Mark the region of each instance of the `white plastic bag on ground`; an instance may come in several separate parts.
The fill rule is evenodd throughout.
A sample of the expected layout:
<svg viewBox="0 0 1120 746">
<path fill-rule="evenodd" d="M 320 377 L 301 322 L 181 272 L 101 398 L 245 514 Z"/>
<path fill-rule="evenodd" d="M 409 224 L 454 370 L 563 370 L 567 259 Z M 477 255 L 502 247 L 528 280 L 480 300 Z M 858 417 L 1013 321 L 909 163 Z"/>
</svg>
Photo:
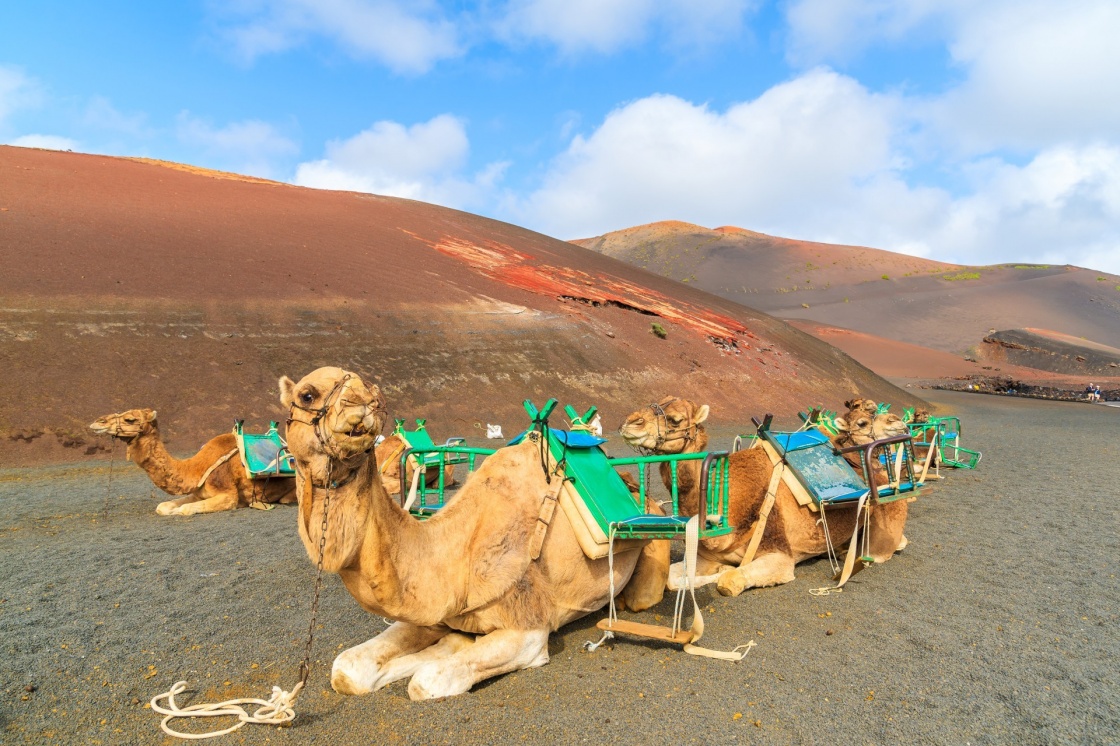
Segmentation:
<svg viewBox="0 0 1120 746">
<path fill-rule="evenodd" d="M 502 439 L 503 437 L 501 426 L 487 423 L 487 439 Z"/>
</svg>

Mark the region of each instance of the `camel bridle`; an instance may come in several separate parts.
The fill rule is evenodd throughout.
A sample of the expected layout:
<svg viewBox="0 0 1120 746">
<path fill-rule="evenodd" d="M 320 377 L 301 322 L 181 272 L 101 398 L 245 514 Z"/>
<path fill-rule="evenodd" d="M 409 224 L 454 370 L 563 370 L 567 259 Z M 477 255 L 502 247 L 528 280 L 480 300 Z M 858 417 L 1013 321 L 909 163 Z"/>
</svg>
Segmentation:
<svg viewBox="0 0 1120 746">
<path fill-rule="evenodd" d="M 678 398 L 673 398 L 663 403 L 653 403 L 648 406 L 654 413 L 654 419 L 656 427 L 656 435 L 654 447 L 632 446 L 635 450 L 644 455 L 659 451 L 664 444 L 681 440 L 685 443 L 684 447 L 697 438 L 698 425 L 690 419 L 690 424 L 686 427 L 670 428 L 665 407 L 682 400 Z"/>
<path fill-rule="evenodd" d="M 114 432 L 110 431 L 106 433 L 112 438 L 127 442 L 137 437 L 141 434 L 144 423 L 139 423 L 137 432 L 127 433 L 122 433 L 118 431 L 125 427 L 132 427 L 132 425 L 124 422 L 124 413 L 116 413 L 102 418 L 111 423 L 112 428 L 119 432 Z"/>
<path fill-rule="evenodd" d="M 293 398 L 286 423 L 289 428 L 294 422 L 312 427 L 316 438 L 328 457 L 343 464 L 357 456 L 367 455 L 373 450 L 374 445 L 359 454 L 352 454 L 347 458 L 334 443 L 330 433 L 324 428 L 324 419 L 334 404 L 342 407 L 355 406 L 367 406 L 365 402 L 357 401 L 345 398 L 346 392 L 350 389 L 354 376 L 348 372 L 336 383 L 323 399 L 322 405 L 317 408 L 300 406 Z M 330 483 L 336 487 L 343 482 L 347 481 L 356 473 L 357 469 L 352 469 L 346 478 L 340 482 Z M 297 416 L 296 409 L 313 415 L 308 419 L 301 419 Z M 384 418 L 384 409 L 379 406 L 374 410 Z M 322 487 L 328 485 L 316 485 Z"/>
</svg>

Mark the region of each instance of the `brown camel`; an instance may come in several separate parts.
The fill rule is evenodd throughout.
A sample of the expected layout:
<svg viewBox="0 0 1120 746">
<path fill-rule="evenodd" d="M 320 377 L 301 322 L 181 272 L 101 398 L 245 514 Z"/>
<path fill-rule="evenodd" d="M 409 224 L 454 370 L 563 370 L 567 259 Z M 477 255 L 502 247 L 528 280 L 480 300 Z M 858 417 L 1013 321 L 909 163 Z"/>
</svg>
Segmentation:
<svg viewBox="0 0 1120 746">
<path fill-rule="evenodd" d="M 400 468 L 400 457 L 410 445 L 398 434 L 392 434 L 376 446 L 376 456 L 383 486 L 389 495 L 399 495 L 401 491 Z M 440 469 L 436 468 L 428 468 L 425 472 L 425 484 L 430 487 L 438 482 Z M 454 477 L 454 464 L 449 464 L 444 467 L 445 488 L 456 484 Z M 416 458 L 408 458 L 406 470 L 406 484 L 411 484 L 416 467 Z"/>
<path fill-rule="evenodd" d="M 730 454 L 730 491 L 729 522 L 738 529 L 725 536 L 701 540 L 697 565 L 695 586 L 715 582 L 723 595 L 736 595 L 749 588 L 782 584 L 795 580 L 794 567 L 798 562 L 827 553 L 828 545 L 820 514 L 800 504 L 783 480 L 778 482 L 774 502 L 752 559 L 744 563 L 775 469 L 763 448 L 754 448 Z M 708 437 L 703 426 L 710 407 L 668 396 L 661 401 L 630 414 L 619 432 L 633 448 L 656 454 L 698 453 L 707 450 Z M 884 562 L 907 545 L 903 533 L 908 507 L 906 499 L 870 506 L 870 554 L 875 562 Z M 867 444 L 874 440 L 906 434 L 907 428 L 895 414 L 875 418 L 863 416 L 851 423 L 841 417 L 835 421 L 841 433 L 834 442 L 840 447 Z M 680 463 L 678 470 L 679 503 L 682 515 L 697 515 L 699 508 L 699 461 Z M 838 547 L 852 536 L 856 518 L 855 506 L 828 508 L 828 528 Z M 680 562 L 670 571 L 669 586 L 675 590 L 682 583 Z M 668 489 L 670 477 L 667 463 L 660 470 Z M 885 474 L 879 474 L 875 481 L 885 480 Z"/>
<path fill-rule="evenodd" d="M 298 532 L 312 561 L 337 574 L 363 609 L 397 621 L 379 635 L 338 655 L 332 668 L 332 685 L 339 693 L 364 694 L 408 676 L 411 699 L 431 699 L 463 693 L 482 680 L 514 670 L 545 665 L 549 660 L 547 644 L 549 633 L 608 604 L 612 582 L 609 559 L 587 559 L 564 509 L 552 511 L 548 520 L 543 509 L 564 484 L 551 458 L 543 468 L 539 434 L 532 433 L 519 445 L 503 448 L 484 460 L 451 501 L 427 521 L 417 521 L 388 496 L 379 478 L 373 444 L 386 419 L 380 389 L 339 368 L 320 368 L 296 383 L 286 377 L 279 380 L 282 403 L 292 411 L 286 437 L 296 465 L 299 502 Z M 642 541 L 615 550 L 612 581 L 631 608 L 646 608 L 662 599 L 665 572 L 640 568 Z"/>
<path fill-rule="evenodd" d="M 126 457 L 147 472 L 154 485 L 168 494 L 183 496 L 158 504 L 156 512 L 161 515 L 189 515 L 230 510 L 255 503 L 295 503 L 295 485 L 289 477 L 254 482 L 248 475 L 237 454 L 237 441 L 232 433 L 222 434 L 210 440 L 192 457 L 181 461 L 171 457 L 161 440 L 155 411 L 150 409 L 135 409 L 99 418 L 88 427 L 97 434 L 122 439 L 127 445 Z"/>
</svg>

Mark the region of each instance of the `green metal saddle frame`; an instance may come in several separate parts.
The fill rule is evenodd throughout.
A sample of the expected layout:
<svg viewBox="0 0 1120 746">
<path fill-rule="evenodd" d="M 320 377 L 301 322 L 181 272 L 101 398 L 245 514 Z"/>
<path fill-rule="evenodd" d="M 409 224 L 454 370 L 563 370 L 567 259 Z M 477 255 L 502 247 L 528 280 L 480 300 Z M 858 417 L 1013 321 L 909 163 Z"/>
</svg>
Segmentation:
<svg viewBox="0 0 1120 746">
<path fill-rule="evenodd" d="M 752 419 L 757 429 L 754 434 L 736 437 L 733 451 L 742 450 L 744 443 L 760 438 L 773 447 L 816 505 L 828 507 L 858 502 L 860 498 L 869 493 L 874 500 L 883 503 L 914 496 L 924 483 L 917 480 L 917 461 L 910 435 L 879 440 L 865 445 L 836 450 L 829 438 L 814 427 L 822 422 L 822 411 L 814 408 L 808 413 L 798 413 L 804 424 L 803 429 L 795 431 L 771 431 L 772 415 L 767 415 L 763 421 Z M 891 485 L 876 487 L 873 483 L 871 466 L 876 460 L 892 474 Z M 861 467 L 859 473 L 843 456 L 848 453 L 859 454 Z"/>
<path fill-rule="evenodd" d="M 541 433 L 554 460 L 564 465 L 564 473 L 604 534 L 613 535 L 620 539 L 668 539 L 683 538 L 688 516 L 681 516 L 676 475 L 680 462 L 698 460 L 702 462 L 701 479 L 702 500 L 701 537 L 710 537 L 728 533 L 734 529 L 727 521 L 729 495 L 727 452 L 624 458 L 609 458 L 601 446 L 607 441 L 590 433 L 587 424 L 593 419 L 597 409 L 591 406 L 581 417 L 571 405 L 564 409 L 573 423 L 570 431 L 550 427 L 548 421 L 558 403 L 551 398 L 540 410 L 529 399 L 522 403 L 531 421 L 531 427 L 512 439 L 507 445 L 517 445 L 532 431 Z M 618 472 L 617 467 L 637 466 L 641 469 L 664 462 L 670 463 L 672 475 L 672 514 L 665 516 L 647 514 L 643 508 L 646 498 L 645 480 L 641 480 L 639 495 L 635 498 Z M 479 459 L 494 454 L 494 449 L 471 448 L 460 445 L 438 446 L 414 447 L 410 453 L 428 458 L 438 467 L 461 458 L 473 472 Z M 417 500 L 410 512 L 421 518 L 434 514 L 448 499 L 441 469 L 440 482 L 428 488 L 421 479 L 417 489 Z"/>
<path fill-rule="evenodd" d="M 976 469 L 983 455 L 979 452 L 965 448 L 960 445 L 961 435 L 961 424 L 959 418 L 954 416 L 930 417 L 928 421 L 921 423 L 908 423 L 916 444 L 929 446 L 932 439 L 931 432 L 936 430 L 937 436 L 936 445 L 940 464 L 957 468 Z"/>
<path fill-rule="evenodd" d="M 400 492 L 403 498 L 410 490 L 406 465 L 410 460 L 421 472 L 417 488 L 417 499 L 409 512 L 417 518 L 428 518 L 444 505 L 447 488 L 445 467 L 450 465 L 467 464 L 470 472 L 475 470 L 478 458 L 494 454 L 494 449 L 472 448 L 465 446 L 465 438 L 451 436 L 441 447 L 435 444 L 426 428 L 426 419 L 415 419 L 416 430 L 405 430 L 405 419 L 395 419 L 394 435 L 400 436 L 405 445 L 399 456 Z M 426 483 L 426 473 L 429 468 L 438 468 L 438 483 L 430 488 Z"/>
<path fill-rule="evenodd" d="M 286 444 L 278 432 L 278 422 L 271 421 L 269 428 L 264 434 L 248 433 L 244 431 L 244 420 L 237 420 L 233 428 L 242 464 L 252 479 L 262 479 L 295 476 L 294 460 L 288 451 Z"/>
</svg>

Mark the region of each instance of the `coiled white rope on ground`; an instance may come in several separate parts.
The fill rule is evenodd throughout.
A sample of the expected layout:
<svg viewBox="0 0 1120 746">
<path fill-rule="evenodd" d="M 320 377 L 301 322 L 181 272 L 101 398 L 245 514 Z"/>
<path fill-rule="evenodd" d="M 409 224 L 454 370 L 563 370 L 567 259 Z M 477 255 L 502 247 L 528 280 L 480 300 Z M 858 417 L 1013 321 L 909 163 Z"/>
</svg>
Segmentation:
<svg viewBox="0 0 1120 746">
<path fill-rule="evenodd" d="M 274 685 L 272 696 L 268 701 L 258 698 L 239 698 L 216 703 L 203 703 L 180 708 L 174 698 L 186 689 L 187 681 L 178 681 L 166 692 L 153 697 L 150 703 L 152 709 L 165 716 L 161 722 L 161 729 L 170 736 L 188 740 L 200 740 L 232 733 L 248 723 L 279 725 L 292 721 L 295 717 L 293 703 L 303 687 L 303 682 L 298 682 L 290 693 Z M 174 730 L 168 725 L 171 721 L 180 718 L 222 717 L 233 716 L 238 718 L 239 722 L 223 730 L 201 733 L 186 733 Z M 260 705 L 251 715 L 242 705 Z M 168 704 L 166 708 L 159 705 L 159 701 L 166 698 Z"/>
</svg>

